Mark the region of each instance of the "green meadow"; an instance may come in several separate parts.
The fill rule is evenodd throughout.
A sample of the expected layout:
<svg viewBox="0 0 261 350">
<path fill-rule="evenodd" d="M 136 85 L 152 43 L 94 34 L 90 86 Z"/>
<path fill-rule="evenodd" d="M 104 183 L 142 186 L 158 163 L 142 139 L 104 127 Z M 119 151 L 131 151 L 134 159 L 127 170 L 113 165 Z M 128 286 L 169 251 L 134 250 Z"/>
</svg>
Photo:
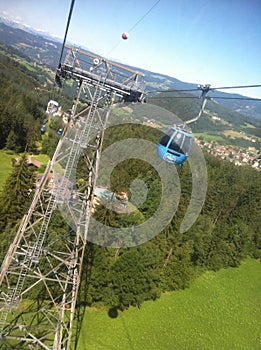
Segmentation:
<svg viewBox="0 0 261 350">
<path fill-rule="evenodd" d="M 6 179 L 12 170 L 12 159 L 13 159 L 19 156 L 18 155 L 9 151 L 0 150 L 0 190 L 1 190 L 6 180 Z"/>
<path fill-rule="evenodd" d="M 19 157 L 19 154 L 17 154 L 11 151 L 0 150 L 0 190 L 1 190 L 8 176 L 12 171 L 12 159 Z M 41 154 L 37 155 L 32 156 L 37 160 L 43 163 L 43 166 L 46 166 L 49 160 L 48 156 L 44 154 Z"/>
<path fill-rule="evenodd" d="M 204 142 L 222 142 L 220 143 L 224 142 L 224 137 L 223 139 L 222 135 L 211 135 L 203 133 L 194 133 L 194 136 L 199 139 L 200 137 L 202 138 Z"/>
<path fill-rule="evenodd" d="M 146 302 L 139 308 L 131 308 L 127 311 L 115 313 L 109 317 L 108 310 L 89 308 L 85 312 L 77 350 L 114 350 L 118 349 L 131 350 L 208 350 L 212 349 L 223 350 L 256 350 L 261 349 L 260 335 L 261 331 L 260 309 L 261 301 L 261 266 L 259 261 L 248 259 L 242 263 L 239 268 L 233 268 L 223 269 L 218 272 L 207 272 L 195 280 L 189 289 L 163 294 L 159 300 Z"/>
</svg>

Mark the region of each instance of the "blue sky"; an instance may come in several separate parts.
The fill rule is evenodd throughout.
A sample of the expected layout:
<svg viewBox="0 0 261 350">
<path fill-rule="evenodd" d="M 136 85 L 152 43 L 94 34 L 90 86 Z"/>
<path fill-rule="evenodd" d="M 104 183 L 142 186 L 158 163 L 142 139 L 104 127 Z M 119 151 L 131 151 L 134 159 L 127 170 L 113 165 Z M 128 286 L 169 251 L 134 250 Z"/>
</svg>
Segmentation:
<svg viewBox="0 0 261 350">
<path fill-rule="evenodd" d="M 69 41 L 84 46 L 105 57 L 138 67 L 172 76 L 183 81 L 199 84 L 209 83 L 212 87 L 225 86 L 261 84 L 261 0 L 162 0 L 158 1 L 154 0 L 101 0 L 96 2 L 88 0 L 75 0 L 75 5 L 68 37 Z M 64 33 L 71 0 L 0 0 L 0 16 L 9 18 L 50 33 L 62 38 Z M 233 91 L 244 95 L 261 98 L 261 88 L 256 89 L 242 89 Z M 129 31 L 129 39 L 125 41 L 120 38 L 123 31 Z M 154 8 L 139 22 L 139 21 L 151 8 L 155 4 Z"/>
</svg>

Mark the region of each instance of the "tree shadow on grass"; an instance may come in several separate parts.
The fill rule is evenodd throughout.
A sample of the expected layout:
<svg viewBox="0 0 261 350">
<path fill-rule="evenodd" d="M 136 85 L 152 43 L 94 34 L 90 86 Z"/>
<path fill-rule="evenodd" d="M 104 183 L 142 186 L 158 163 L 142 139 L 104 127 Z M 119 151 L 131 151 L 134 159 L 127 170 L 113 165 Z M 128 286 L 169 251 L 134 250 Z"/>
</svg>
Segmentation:
<svg viewBox="0 0 261 350">
<path fill-rule="evenodd" d="M 108 316 L 111 318 L 117 318 L 118 316 L 118 312 L 117 307 L 112 307 L 114 308 L 110 308 L 108 311 Z"/>
<path fill-rule="evenodd" d="M 83 321 L 87 305 L 87 301 L 88 293 L 89 283 L 91 276 L 94 257 L 94 252 L 92 243 L 88 243 L 86 247 L 84 264 L 85 268 L 81 276 L 81 280 L 80 285 L 78 296 L 77 305 L 75 312 L 75 317 L 73 339 L 74 344 L 73 349 L 76 350 L 77 348 Z"/>
</svg>

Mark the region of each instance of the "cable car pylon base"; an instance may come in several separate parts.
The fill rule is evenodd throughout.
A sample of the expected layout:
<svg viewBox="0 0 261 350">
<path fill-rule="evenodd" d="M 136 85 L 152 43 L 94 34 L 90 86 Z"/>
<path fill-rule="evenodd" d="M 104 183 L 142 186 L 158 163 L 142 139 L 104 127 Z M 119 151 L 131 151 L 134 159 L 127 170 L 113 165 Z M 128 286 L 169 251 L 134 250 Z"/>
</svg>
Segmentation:
<svg viewBox="0 0 261 350">
<path fill-rule="evenodd" d="M 23 218 L 2 264 L 0 274 L 0 349 L 23 349 L 70 350 L 74 317 L 88 232 L 88 226 L 92 208 L 94 190 L 98 174 L 99 162 L 104 134 L 111 107 L 114 102 L 121 101 L 141 102 L 144 98 L 144 83 L 137 80 L 143 78 L 142 74 L 120 65 L 66 45 L 67 53 L 65 61 L 57 70 L 56 81 L 60 84 L 67 78 L 77 82 L 77 92 L 71 111 L 70 119 L 35 192 L 31 205 Z M 86 179 L 82 185 L 76 184 L 76 170 L 79 159 L 85 159 Z M 66 218 L 67 226 L 56 228 L 62 217 Z"/>
</svg>

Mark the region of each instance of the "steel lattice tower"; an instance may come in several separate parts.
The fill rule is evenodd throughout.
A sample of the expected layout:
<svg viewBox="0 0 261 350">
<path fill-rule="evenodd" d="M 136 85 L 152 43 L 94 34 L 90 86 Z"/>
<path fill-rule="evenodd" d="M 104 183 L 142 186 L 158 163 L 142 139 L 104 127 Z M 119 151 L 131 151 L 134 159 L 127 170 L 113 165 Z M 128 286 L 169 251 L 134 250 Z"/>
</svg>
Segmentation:
<svg viewBox="0 0 261 350">
<path fill-rule="evenodd" d="M 71 112 L 71 118 L 48 165 L 40 183 L 35 192 L 31 205 L 23 218 L 12 243 L 1 266 L 0 277 L 0 349 L 36 349 L 69 350 L 74 316 L 85 248 L 88 234 L 88 224 L 90 218 L 104 132 L 112 104 L 119 101 L 141 102 L 144 98 L 144 83 L 137 80 L 143 78 L 143 74 L 112 62 L 66 45 L 67 54 L 64 63 L 59 66 L 56 76 L 56 81 L 59 85 L 63 79 L 70 79 L 77 86 L 76 95 Z M 80 156 L 86 164 L 86 181 L 82 187 L 76 186 L 76 169 Z M 56 230 L 53 218 L 61 213 L 67 220 L 69 230 Z"/>
</svg>

